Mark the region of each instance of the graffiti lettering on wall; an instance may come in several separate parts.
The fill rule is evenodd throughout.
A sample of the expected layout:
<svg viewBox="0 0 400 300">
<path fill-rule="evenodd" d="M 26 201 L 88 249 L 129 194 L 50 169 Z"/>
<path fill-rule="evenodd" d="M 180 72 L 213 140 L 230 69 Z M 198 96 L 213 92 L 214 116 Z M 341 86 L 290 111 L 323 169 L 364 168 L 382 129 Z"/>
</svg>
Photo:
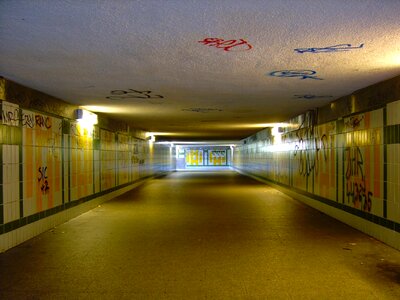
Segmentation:
<svg viewBox="0 0 400 300">
<path fill-rule="evenodd" d="M 145 160 L 142 158 L 137 157 L 139 156 L 133 155 L 131 157 L 131 163 L 134 164 L 144 165 L 145 164 Z"/>
<path fill-rule="evenodd" d="M 3 104 L 2 113 L 2 124 L 12 126 L 18 126 L 19 124 L 19 108 L 15 106 Z"/>
<path fill-rule="evenodd" d="M 47 166 L 43 167 L 39 167 L 38 170 L 38 180 L 42 194 L 47 194 L 50 188 L 49 186 L 47 172 Z"/>
<path fill-rule="evenodd" d="M 219 158 L 225 158 L 226 156 L 226 151 L 224 150 L 212 150 L 211 153 L 214 157 Z"/>
<path fill-rule="evenodd" d="M 318 174 L 321 158 L 323 161 L 327 161 L 327 157 L 328 139 L 327 135 L 325 134 L 320 137 L 314 137 L 314 134 L 305 133 L 304 137 L 300 137 L 298 141 L 295 146 L 294 157 L 298 158 L 299 173 L 305 177 L 309 177 L 314 170 L 316 175 Z"/>
<path fill-rule="evenodd" d="M 293 78 L 297 77 L 301 79 L 302 80 L 307 79 L 322 80 L 324 79 L 316 77 L 316 71 L 312 70 L 280 70 L 278 71 L 274 71 L 268 74 L 269 76 L 278 77 L 289 78 Z"/>
<path fill-rule="evenodd" d="M 81 135 L 81 131 L 79 125 L 78 127 L 78 123 L 75 123 L 71 122 L 70 125 L 70 135 L 73 136 L 79 136 Z"/>
<path fill-rule="evenodd" d="M 300 99 L 308 99 L 325 98 L 330 98 L 334 96 L 326 96 L 318 95 L 306 94 L 304 95 L 294 95 L 295 98 Z"/>
<path fill-rule="evenodd" d="M 348 128 L 355 129 L 359 127 L 361 123 L 364 118 L 364 115 L 360 115 L 362 116 L 356 116 L 350 117 L 348 121 L 346 121 L 345 126 Z"/>
<path fill-rule="evenodd" d="M 25 114 L 25 112 L 22 116 L 22 126 L 25 127 L 33 128 L 35 123 L 34 116 L 33 114 Z"/>
<path fill-rule="evenodd" d="M 152 94 L 152 91 L 140 91 L 132 89 L 128 89 L 126 90 L 114 90 L 109 93 L 112 95 L 105 98 L 113 100 L 134 99 L 160 99 L 164 98 L 162 95 L 158 95 Z"/>
<path fill-rule="evenodd" d="M 36 114 L 35 117 L 35 124 L 37 127 L 49 129 L 52 127 L 51 118 L 47 116 L 39 115 L 41 114 Z"/>
<path fill-rule="evenodd" d="M 302 54 L 307 52 L 312 53 L 320 53 L 339 52 L 350 51 L 352 50 L 359 49 L 363 48 L 364 44 L 360 44 L 359 46 L 353 46 L 350 44 L 340 44 L 336 45 L 319 48 L 297 48 L 293 50 L 296 52 Z"/>
<path fill-rule="evenodd" d="M 299 174 L 304 176 L 308 178 L 312 173 L 314 171 L 316 175 L 318 174 L 320 165 L 322 161 L 326 162 L 328 158 L 328 136 L 325 134 L 319 137 L 315 132 L 315 128 L 317 120 L 316 112 L 310 111 L 305 116 L 301 125 L 296 133 L 297 139 L 295 146 L 294 156 L 297 160 L 298 164 L 298 168 Z"/>
<path fill-rule="evenodd" d="M 373 194 L 368 188 L 366 184 L 365 176 L 363 171 L 364 165 L 363 157 L 359 147 L 349 147 L 344 150 L 344 158 L 346 182 L 346 194 L 348 203 L 353 203 L 353 206 L 369 212 L 371 211 L 372 203 L 372 198 Z"/>
<path fill-rule="evenodd" d="M 253 46 L 243 39 L 235 40 L 226 40 L 219 38 L 206 38 L 203 40 L 198 42 L 211 47 L 214 47 L 222 49 L 225 51 L 233 51 L 231 52 L 246 51 L 251 50 Z M 231 50 L 235 47 L 234 51 Z"/>
<path fill-rule="evenodd" d="M 22 126 L 27 128 L 31 128 L 38 127 L 44 129 L 48 129 L 52 128 L 52 121 L 51 117 L 40 114 L 36 114 L 29 112 L 23 112 L 21 116 Z"/>
</svg>

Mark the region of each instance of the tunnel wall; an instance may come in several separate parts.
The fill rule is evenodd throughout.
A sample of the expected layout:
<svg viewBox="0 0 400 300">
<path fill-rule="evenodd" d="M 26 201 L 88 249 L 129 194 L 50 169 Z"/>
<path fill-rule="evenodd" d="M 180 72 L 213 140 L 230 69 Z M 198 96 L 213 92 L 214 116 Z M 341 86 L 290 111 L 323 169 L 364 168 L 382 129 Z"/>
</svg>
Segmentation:
<svg viewBox="0 0 400 300">
<path fill-rule="evenodd" d="M 298 199 L 342 221 L 395 247 L 400 250 L 400 103 L 398 94 L 400 90 L 400 76 L 391 80 L 367 88 L 333 102 L 328 107 L 312 110 L 293 118 L 280 128 L 267 128 L 243 140 L 234 152 L 234 166 L 237 170 L 271 184 Z M 340 106 L 342 114 L 337 113 Z"/>
<path fill-rule="evenodd" d="M 144 136 L 140 130 L 126 130 L 127 126 L 103 119 L 99 125 L 88 125 L 71 118 L 73 107 L 59 100 L 3 79 L 2 84 L 1 100 L 2 121 L 0 125 L 0 157 L 2 165 L 0 172 L 0 252 L 36 235 L 92 208 L 134 187 L 144 179 L 171 171 L 174 167 L 172 148 L 168 146 L 155 144 L 143 138 Z M 46 104 L 37 106 L 28 104 L 40 100 L 45 100 Z"/>
</svg>

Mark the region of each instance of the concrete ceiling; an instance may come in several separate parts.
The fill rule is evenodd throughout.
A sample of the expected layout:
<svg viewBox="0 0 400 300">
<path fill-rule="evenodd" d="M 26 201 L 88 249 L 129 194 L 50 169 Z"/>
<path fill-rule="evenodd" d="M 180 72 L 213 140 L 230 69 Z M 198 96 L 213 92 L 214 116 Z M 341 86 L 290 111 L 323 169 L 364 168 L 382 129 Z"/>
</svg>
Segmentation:
<svg viewBox="0 0 400 300">
<path fill-rule="evenodd" d="M 86 106 L 89 110 L 105 112 L 115 117 L 133 122 L 136 127 L 153 132 L 170 133 L 173 140 L 190 138 L 215 139 L 241 139 L 272 123 L 284 121 L 311 108 L 318 107 L 366 86 L 400 74 L 400 0 L 263 0 L 259 1 L 223 0 L 129 0 L 100 1 L 20 0 L 10 1 L 2 0 L 0 4 L 0 75 L 4 77 L 78 105 Z"/>
</svg>

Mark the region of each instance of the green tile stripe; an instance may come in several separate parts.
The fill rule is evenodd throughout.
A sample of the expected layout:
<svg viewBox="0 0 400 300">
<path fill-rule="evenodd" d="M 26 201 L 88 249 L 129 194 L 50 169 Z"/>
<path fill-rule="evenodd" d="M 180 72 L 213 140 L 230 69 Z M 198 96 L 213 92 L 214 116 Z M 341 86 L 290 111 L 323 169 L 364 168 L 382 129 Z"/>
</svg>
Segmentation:
<svg viewBox="0 0 400 300">
<path fill-rule="evenodd" d="M 345 159 L 345 151 L 343 151 L 343 148 L 340 148 L 342 153 L 342 169 L 343 167 L 342 172 L 342 204 L 346 203 L 345 202 L 345 175 L 344 164 L 343 166 Z"/>
<path fill-rule="evenodd" d="M 55 214 L 70 208 L 89 201 L 101 196 L 103 196 L 109 193 L 125 187 L 140 181 L 151 178 L 157 178 L 165 176 L 164 172 L 153 176 L 152 175 L 144 177 L 138 179 L 109 189 L 74 201 L 66 203 L 38 213 L 29 216 L 23 217 L 17 220 L 4 224 L 0 224 L 0 234 L 3 234 L 19 228 L 24 226 Z"/>
<path fill-rule="evenodd" d="M 70 127 L 71 125 L 69 121 L 67 126 L 68 130 L 67 145 L 67 149 L 68 155 L 67 159 L 68 173 L 68 203 L 72 202 L 71 201 L 71 162 L 71 140 Z"/>
<path fill-rule="evenodd" d="M 68 127 L 66 125 L 67 120 L 63 119 L 62 121 L 61 119 L 62 124 L 61 137 L 61 174 L 62 178 L 61 182 L 62 190 L 62 204 L 64 204 L 65 200 L 65 189 L 64 176 L 65 166 L 64 147 L 65 143 L 64 132 L 67 130 L 64 128 Z"/>
<path fill-rule="evenodd" d="M 335 141 L 335 167 L 336 185 L 336 192 L 335 194 L 336 198 L 336 202 L 339 202 L 339 165 L 339 160 L 338 162 L 339 156 L 338 138 L 338 137 L 336 134 Z"/>
<path fill-rule="evenodd" d="M 387 109 L 385 106 L 383 109 L 383 121 L 384 131 L 383 160 L 383 211 L 383 217 L 387 219 L 387 200 L 388 196 L 387 191 L 387 179 L 388 175 L 387 164 L 387 135 L 389 130 L 386 130 L 387 126 Z"/>
<path fill-rule="evenodd" d="M 3 228 L 4 218 L 3 197 L 3 153 L 2 155 L 3 149 L 3 127 L 5 127 L 4 125 L 0 124 L 0 225 L 0 234 L 4 233 L 3 232 Z"/>
<path fill-rule="evenodd" d="M 118 173 L 119 171 L 119 158 L 118 156 L 119 150 L 118 133 L 113 133 L 114 135 L 114 141 L 115 145 L 114 150 L 114 159 L 115 165 L 114 163 L 115 173 L 115 185 L 116 187 L 119 183 Z"/>
<path fill-rule="evenodd" d="M 274 184 L 285 188 L 289 188 L 295 192 L 302 195 L 325 204 L 359 217 L 381 226 L 400 233 L 400 223 L 393 221 L 387 219 L 350 206 L 319 196 L 310 193 L 306 191 L 291 187 L 285 184 L 256 175 L 242 170 L 243 169 L 238 169 L 241 173 L 250 175 L 255 178 L 258 178 L 263 181 L 270 182 Z"/>
<path fill-rule="evenodd" d="M 385 145 L 390 144 L 400 144 L 400 124 L 386 126 L 386 109 L 384 109 L 385 113 L 384 120 L 384 143 Z"/>
<path fill-rule="evenodd" d="M 23 150 L 22 139 L 21 139 L 19 147 L 19 188 L 20 194 L 19 192 L 20 197 L 19 201 L 20 213 L 20 217 L 21 219 L 24 215 L 24 201 L 23 203 L 24 197 L 24 189 L 23 174 Z"/>
<path fill-rule="evenodd" d="M 3 184 L 3 150 L 3 145 L 18 145 L 18 152 L 19 164 L 18 169 L 19 175 L 18 173 L 19 182 L 18 186 L 20 194 L 19 203 L 20 217 L 24 216 L 23 215 L 23 208 L 22 189 L 23 185 L 22 180 L 22 127 L 21 122 L 18 122 L 18 126 L 9 126 L 4 124 L 0 124 L 0 179 L 1 184 L 0 185 L 0 224 L 4 224 L 4 207 Z M 22 109 L 18 108 L 18 115 L 21 116 L 21 110 Z M 0 228 L 0 233 L 3 233 L 3 228 Z"/>
<path fill-rule="evenodd" d="M 19 166 L 18 171 L 19 169 L 19 205 L 20 213 L 19 217 L 21 218 L 24 216 L 24 212 L 23 191 L 23 146 L 22 121 L 21 121 L 19 122 L 19 127 L 14 127 L 12 137 L 14 137 L 13 142 L 14 143 L 18 145 L 18 150 Z M 22 119 L 22 110 L 23 109 L 19 108 L 19 118 L 20 120 Z"/>
</svg>

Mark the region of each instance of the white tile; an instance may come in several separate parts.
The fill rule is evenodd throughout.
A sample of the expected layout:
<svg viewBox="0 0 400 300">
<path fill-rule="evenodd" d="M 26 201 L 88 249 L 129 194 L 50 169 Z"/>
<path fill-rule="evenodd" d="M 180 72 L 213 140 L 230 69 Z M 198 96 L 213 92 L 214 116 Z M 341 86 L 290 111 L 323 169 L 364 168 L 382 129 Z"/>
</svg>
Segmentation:
<svg viewBox="0 0 400 300">
<path fill-rule="evenodd" d="M 10 215 L 11 221 L 13 221 L 19 219 L 19 202 L 15 201 L 11 203 L 11 217 Z"/>
<path fill-rule="evenodd" d="M 14 186 L 13 190 L 15 191 L 15 197 L 16 201 L 19 201 L 20 200 L 21 192 L 19 188 L 20 188 L 20 183 L 21 182 L 18 181 L 14 182 Z"/>
<path fill-rule="evenodd" d="M 3 183 L 7 183 L 9 182 L 8 169 L 8 164 L 4 164 L 2 165 L 3 179 Z"/>
<path fill-rule="evenodd" d="M 11 211 L 12 207 L 10 203 L 5 203 L 3 204 L 4 208 L 4 223 L 7 223 L 11 221 L 11 215 L 12 215 Z"/>
<path fill-rule="evenodd" d="M 6 204 L 10 202 L 9 199 L 9 183 L 7 182 L 3 182 L 3 204 Z"/>
<path fill-rule="evenodd" d="M 15 145 L 15 150 L 16 148 L 15 153 L 15 163 L 19 164 L 19 145 Z"/>
<path fill-rule="evenodd" d="M 9 232 L 5 234 L 3 234 L 4 238 L 4 243 L 5 249 L 9 249 L 10 247 L 10 234 Z"/>
<path fill-rule="evenodd" d="M 12 145 L 7 145 L 6 160 L 6 162 L 10 164 L 11 162 L 12 164 Z"/>
<path fill-rule="evenodd" d="M 13 182 L 19 183 L 19 166 L 18 162 L 14 164 L 13 169 Z M 18 185 L 17 190 L 19 187 Z"/>
<path fill-rule="evenodd" d="M 392 102 L 387 104 L 387 125 L 391 125 L 400 124 L 400 100 L 398 101 Z"/>
<path fill-rule="evenodd" d="M 4 204 L 5 211 L 6 213 L 4 219 L 4 223 L 7 223 L 15 220 L 15 210 L 14 203 L 6 203 L 8 204 Z"/>
<path fill-rule="evenodd" d="M 1 234 L 3 235 L 0 235 L 0 253 L 6 251 L 7 249 L 5 243 L 5 234 Z"/>
<path fill-rule="evenodd" d="M 378 128 L 383 126 L 383 109 L 379 109 L 371 112 L 370 121 L 371 119 L 371 128 Z"/>
<path fill-rule="evenodd" d="M 13 165 L 16 161 L 17 153 L 18 150 L 16 150 L 16 145 L 12 145 L 10 146 L 11 154 L 11 162 Z"/>
<path fill-rule="evenodd" d="M 14 145 L 9 145 L 9 163 L 12 164 L 14 163 Z"/>
<path fill-rule="evenodd" d="M 389 163 L 398 164 L 400 163 L 400 157 L 399 159 L 400 149 L 400 145 L 394 144 L 390 145 L 386 145 L 391 149 L 391 152 L 392 156 L 390 161 L 389 159 Z"/>
<path fill-rule="evenodd" d="M 10 188 L 10 202 L 13 202 L 17 200 L 16 197 L 15 182 L 12 182 L 9 184 Z"/>
</svg>

